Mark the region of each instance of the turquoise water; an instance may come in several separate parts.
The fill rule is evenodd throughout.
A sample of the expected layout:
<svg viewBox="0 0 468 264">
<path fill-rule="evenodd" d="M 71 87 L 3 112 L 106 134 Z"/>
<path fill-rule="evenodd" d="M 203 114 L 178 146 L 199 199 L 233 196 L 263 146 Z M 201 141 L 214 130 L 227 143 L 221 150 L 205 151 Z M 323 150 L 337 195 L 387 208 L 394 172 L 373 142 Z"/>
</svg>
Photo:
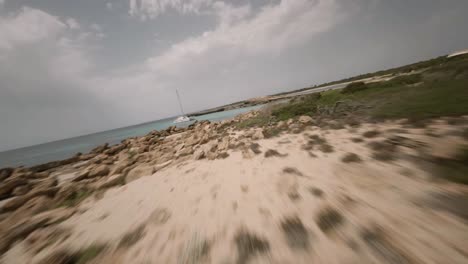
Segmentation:
<svg viewBox="0 0 468 264">
<path fill-rule="evenodd" d="M 11 166 L 30 166 L 67 158 L 72 156 L 79 152 L 84 153 L 88 152 L 95 147 L 105 143 L 116 144 L 129 137 L 142 136 L 153 130 L 161 130 L 173 125 L 174 117 L 137 125 L 111 130 L 83 136 L 22 148 L 3 152 L 0 152 L 0 168 Z M 196 120 L 201 120 L 219 121 L 231 118 L 239 114 L 260 108 L 261 106 L 248 107 L 204 115 L 195 117 Z M 188 122 L 177 125 L 180 126 L 187 126 L 193 122 Z"/>
</svg>

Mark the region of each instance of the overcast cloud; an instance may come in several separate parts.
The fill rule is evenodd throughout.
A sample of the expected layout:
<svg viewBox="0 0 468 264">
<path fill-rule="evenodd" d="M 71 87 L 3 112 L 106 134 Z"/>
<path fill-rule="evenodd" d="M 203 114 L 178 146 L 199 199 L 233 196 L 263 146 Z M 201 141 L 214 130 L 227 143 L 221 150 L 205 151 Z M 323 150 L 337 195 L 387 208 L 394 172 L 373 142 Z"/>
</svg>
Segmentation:
<svg viewBox="0 0 468 264">
<path fill-rule="evenodd" d="M 186 110 L 195 111 L 244 99 L 298 88 L 426 59 L 468 47 L 468 37 L 466 33 L 468 1 L 464 0 L 281 0 L 242 0 L 230 1 L 200 0 L 0 0 L 0 151 L 159 119 L 179 114 L 175 93 L 176 87 L 180 91 Z"/>
</svg>

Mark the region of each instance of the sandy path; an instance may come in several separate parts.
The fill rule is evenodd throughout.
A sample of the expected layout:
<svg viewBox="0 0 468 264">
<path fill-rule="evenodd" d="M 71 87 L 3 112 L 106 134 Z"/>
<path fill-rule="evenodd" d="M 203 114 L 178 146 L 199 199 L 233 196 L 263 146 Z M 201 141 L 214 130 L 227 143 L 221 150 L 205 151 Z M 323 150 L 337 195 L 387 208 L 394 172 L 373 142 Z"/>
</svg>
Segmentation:
<svg viewBox="0 0 468 264">
<path fill-rule="evenodd" d="M 107 255 L 95 261 L 102 263 L 203 263 L 414 263 L 467 263 L 468 228 L 466 220 L 441 210 L 435 210 L 428 204 L 436 193 L 467 191 L 456 185 L 429 181 L 429 176 L 415 165 L 407 161 L 381 162 L 372 159 L 366 143 L 354 143 L 350 139 L 376 126 L 368 124 L 351 133 L 346 129 L 323 131 L 309 129 L 300 134 L 287 134 L 276 138 L 259 140 L 261 154 L 248 153 L 249 158 L 239 150 L 230 152 L 227 159 L 190 161 L 164 169 L 150 176 L 139 179 L 124 186 L 108 190 L 101 200 L 88 199 L 81 207 L 82 211 L 60 225 L 73 228 L 72 235 L 60 246 L 78 248 L 97 242 L 115 245 L 127 233 L 142 226 L 143 236 L 131 246 L 114 254 L 119 261 Z M 253 234 L 268 245 L 266 250 L 258 249 L 243 259 L 234 239 L 242 231 Z M 313 150 L 314 158 L 302 148 L 310 134 L 323 136 L 334 149 L 331 153 Z M 5 263 L 25 263 L 19 258 L 14 258 L 21 250 L 21 242 L 7 254 Z M 345 163 L 340 159 L 348 152 L 358 153 L 363 162 Z M 324 225 L 319 222 L 319 215 L 329 210 L 338 212 L 339 216 L 332 214 Z M 438 141 L 439 148 L 459 142 L 455 137 L 447 137 Z M 264 157 L 269 148 L 288 156 L 280 157 Z M 412 136 L 430 142 L 430 138 L 423 136 L 421 131 L 415 129 Z M 381 131 L 399 126 L 394 124 L 379 125 Z M 39 260 L 51 251 L 45 250 L 33 258 Z M 383 135 L 366 141 L 384 140 L 387 135 Z M 284 224 L 288 218 L 295 224 Z M 443 132 L 444 127 L 435 127 Z"/>
</svg>

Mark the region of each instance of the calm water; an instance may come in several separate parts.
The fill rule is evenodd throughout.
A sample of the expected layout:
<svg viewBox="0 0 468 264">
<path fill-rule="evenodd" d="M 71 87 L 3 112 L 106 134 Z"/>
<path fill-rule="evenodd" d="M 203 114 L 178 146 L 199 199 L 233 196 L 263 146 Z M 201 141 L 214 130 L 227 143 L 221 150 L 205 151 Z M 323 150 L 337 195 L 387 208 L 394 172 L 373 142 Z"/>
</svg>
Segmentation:
<svg viewBox="0 0 468 264">
<path fill-rule="evenodd" d="M 42 144 L 3 152 L 0 152 L 0 168 L 10 166 L 20 166 L 18 165 L 30 166 L 67 158 L 72 156 L 79 152 L 85 153 L 97 146 L 105 143 L 116 144 L 129 137 L 142 136 L 153 130 L 161 130 L 173 125 L 172 121 L 176 118 L 170 118 L 152 122 L 111 130 L 83 136 Z M 231 118 L 239 114 L 252 110 L 260 108 L 262 106 L 253 106 L 244 108 L 209 114 L 195 117 L 196 120 L 203 120 L 218 121 Z M 177 126 L 188 126 L 190 122 L 180 124 Z"/>
</svg>

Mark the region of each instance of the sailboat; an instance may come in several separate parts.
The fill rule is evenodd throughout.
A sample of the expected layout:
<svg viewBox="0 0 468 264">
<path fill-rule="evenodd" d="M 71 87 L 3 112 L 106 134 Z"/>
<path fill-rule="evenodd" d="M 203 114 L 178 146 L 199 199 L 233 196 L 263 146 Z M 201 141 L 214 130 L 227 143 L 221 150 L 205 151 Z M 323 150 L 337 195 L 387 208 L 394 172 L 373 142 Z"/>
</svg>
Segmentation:
<svg viewBox="0 0 468 264">
<path fill-rule="evenodd" d="M 177 97 L 181 112 L 182 115 L 177 118 L 173 121 L 174 124 L 179 123 L 191 121 L 191 119 L 187 116 L 185 115 L 180 98 L 180 96 L 177 89 L 176 90 Z"/>
</svg>

